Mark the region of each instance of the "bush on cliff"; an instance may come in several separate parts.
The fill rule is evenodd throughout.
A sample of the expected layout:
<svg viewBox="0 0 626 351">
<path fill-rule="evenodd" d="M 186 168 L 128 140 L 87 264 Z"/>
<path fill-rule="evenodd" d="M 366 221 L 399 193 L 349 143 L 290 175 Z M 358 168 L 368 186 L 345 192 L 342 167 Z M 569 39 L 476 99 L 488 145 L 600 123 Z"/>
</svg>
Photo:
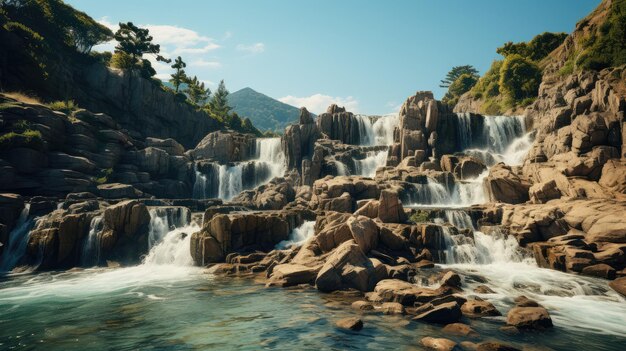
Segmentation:
<svg viewBox="0 0 626 351">
<path fill-rule="evenodd" d="M 541 82 L 541 71 L 535 62 L 518 54 L 514 54 L 506 57 L 500 69 L 499 87 L 500 93 L 504 94 L 509 99 L 516 103 L 528 98 L 537 96 L 538 89 Z"/>
<path fill-rule="evenodd" d="M 466 73 L 458 77 L 449 87 L 448 91 L 442 100 L 445 103 L 451 106 L 456 105 L 460 96 L 470 90 L 478 81 L 478 76 L 469 74 Z"/>
</svg>

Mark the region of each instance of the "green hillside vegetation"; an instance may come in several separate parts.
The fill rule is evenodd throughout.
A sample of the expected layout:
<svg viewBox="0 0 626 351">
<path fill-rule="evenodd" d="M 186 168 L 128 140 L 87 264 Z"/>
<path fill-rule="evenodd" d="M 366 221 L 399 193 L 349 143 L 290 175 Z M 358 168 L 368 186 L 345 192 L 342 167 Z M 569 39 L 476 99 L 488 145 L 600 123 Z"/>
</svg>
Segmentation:
<svg viewBox="0 0 626 351">
<path fill-rule="evenodd" d="M 154 42 L 148 30 L 137 26 L 130 22 L 119 24 L 119 28 L 115 33 L 92 18 L 59 0 L 13 0 L 8 2 L 3 2 L 0 8 L 0 37 L 4 40 L 18 40 L 25 44 L 20 52 L 13 51 L 6 55 L 4 65 L 19 72 L 28 78 L 11 82 L 10 87 L 0 86 L 3 89 L 25 90 L 35 95 L 54 109 L 70 113 L 75 107 L 71 98 L 47 84 L 53 67 L 57 73 L 55 79 L 62 80 L 64 76 L 58 76 L 60 66 L 71 70 L 75 63 L 90 64 L 103 64 L 115 68 L 134 71 L 161 88 L 174 94 L 181 103 L 187 103 L 206 113 L 207 117 L 219 121 L 226 128 L 262 136 L 249 119 L 243 119 L 228 106 L 227 101 L 228 91 L 223 82 L 214 94 L 196 77 L 189 77 L 184 73 L 185 64 L 181 57 L 176 58 L 172 66 L 176 71 L 172 76 L 173 88 L 165 87 L 160 80 L 154 78 L 156 72 L 144 55 L 156 55 L 158 61 L 172 63 L 172 59 L 160 56 L 160 45 Z M 92 47 L 113 40 L 117 41 L 114 53 L 106 52 L 92 52 Z"/>
<path fill-rule="evenodd" d="M 559 73 L 563 75 L 582 70 L 600 70 L 609 67 L 614 67 L 626 64 L 626 0 L 614 0 L 610 5 L 608 12 L 601 24 L 578 38 L 574 46 L 574 50 L 570 51 L 565 65 Z M 586 18 L 577 25 L 578 29 L 587 26 L 592 19 Z"/>
<path fill-rule="evenodd" d="M 563 42 L 568 35 L 564 33 L 551 33 L 547 32 L 534 37 L 531 41 L 517 43 L 507 42 L 496 51 L 505 58 L 501 60 L 495 60 L 488 71 L 483 75 L 469 91 L 472 98 L 482 100 L 481 113 L 493 115 L 502 114 L 504 111 L 527 106 L 536 98 L 541 81 L 542 71 L 539 63 Z"/>
<path fill-rule="evenodd" d="M 250 88 L 245 88 L 228 95 L 228 103 L 238 115 L 247 117 L 261 130 L 277 132 L 282 132 L 286 126 L 298 120 L 300 112 L 298 108 L 281 102 Z"/>
</svg>

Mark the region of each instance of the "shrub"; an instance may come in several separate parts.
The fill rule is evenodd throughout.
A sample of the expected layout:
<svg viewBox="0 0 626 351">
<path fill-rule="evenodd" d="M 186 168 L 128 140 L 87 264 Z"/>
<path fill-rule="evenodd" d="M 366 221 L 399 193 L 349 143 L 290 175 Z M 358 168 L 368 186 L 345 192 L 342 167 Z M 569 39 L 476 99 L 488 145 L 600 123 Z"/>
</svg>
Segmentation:
<svg viewBox="0 0 626 351">
<path fill-rule="evenodd" d="M 541 71 L 537 65 L 532 61 L 517 54 L 513 54 L 506 57 L 500 69 L 499 89 L 502 94 L 506 95 L 516 101 L 519 101 L 529 97 L 536 97 L 541 80 Z"/>
<path fill-rule="evenodd" d="M 409 220 L 414 223 L 421 223 L 428 222 L 429 220 L 429 213 L 426 211 L 420 210 L 418 210 L 410 216 Z"/>
<path fill-rule="evenodd" d="M 133 58 L 129 55 L 123 52 L 115 52 L 112 56 L 110 62 L 110 66 L 114 68 L 125 69 L 129 69 L 134 67 L 134 62 Z"/>
<path fill-rule="evenodd" d="M 78 109 L 78 107 L 73 100 L 69 100 L 67 101 L 56 101 L 49 104 L 48 105 L 49 108 L 53 110 L 62 112 L 68 114 Z"/>
<path fill-rule="evenodd" d="M 39 131 L 27 129 L 22 132 L 17 132 L 13 131 L 0 136 L 0 150 L 7 150 L 19 147 L 24 147 L 41 150 L 43 147 L 43 141 L 41 135 Z"/>
<path fill-rule="evenodd" d="M 450 85 L 448 91 L 444 97 L 443 102 L 449 104 L 447 105 L 454 106 L 458 101 L 459 97 L 471 89 L 476 84 L 478 80 L 476 76 L 471 74 L 462 74 Z"/>
<path fill-rule="evenodd" d="M 106 169 L 102 169 L 100 170 L 98 175 L 94 180 L 94 182 L 100 185 L 103 184 L 107 183 L 109 181 L 108 177 L 109 178 L 113 171 L 113 169 L 112 168 L 108 168 Z"/>
</svg>

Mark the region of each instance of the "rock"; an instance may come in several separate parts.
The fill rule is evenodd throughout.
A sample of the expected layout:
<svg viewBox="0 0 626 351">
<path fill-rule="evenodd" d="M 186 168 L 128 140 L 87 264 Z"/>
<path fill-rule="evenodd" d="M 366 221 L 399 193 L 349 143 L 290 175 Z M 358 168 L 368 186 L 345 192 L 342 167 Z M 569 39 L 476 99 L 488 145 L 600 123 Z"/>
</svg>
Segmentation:
<svg viewBox="0 0 626 351">
<path fill-rule="evenodd" d="M 507 313 L 507 325 L 516 327 L 520 329 L 541 329 L 550 328 L 553 326 L 552 321 L 548 312 L 544 307 L 514 307 Z"/>
<path fill-rule="evenodd" d="M 522 295 L 515 298 L 514 301 L 517 307 L 542 307 L 535 301 L 530 299 L 525 296 Z"/>
<path fill-rule="evenodd" d="M 184 147 L 175 140 L 170 138 L 165 139 L 161 139 L 149 137 L 145 141 L 146 147 L 153 147 L 158 148 L 166 152 L 170 155 L 175 156 L 183 156 L 185 151 Z"/>
<path fill-rule="evenodd" d="M 312 188 L 312 197 L 309 204 L 312 210 L 328 210 L 353 213 L 356 201 L 366 199 L 371 199 L 379 197 L 380 193 L 377 182 L 373 179 L 356 176 L 338 176 L 334 177 L 329 176 L 315 181 Z"/>
<path fill-rule="evenodd" d="M 445 351 L 451 351 L 458 350 L 457 344 L 453 341 L 448 339 L 443 338 L 423 337 L 420 342 L 424 347 L 430 350 Z"/>
<path fill-rule="evenodd" d="M 459 161 L 455 166 L 453 172 L 457 179 L 462 180 L 467 180 L 474 179 L 484 172 L 487 168 L 482 161 L 473 157 L 462 157 Z"/>
<path fill-rule="evenodd" d="M 606 279 L 615 279 L 616 274 L 616 270 L 612 267 L 606 264 L 600 263 L 602 264 L 597 264 L 589 266 L 583 268 L 581 272 L 584 275 L 593 276 Z"/>
<path fill-rule="evenodd" d="M 426 311 L 419 314 L 412 319 L 432 323 L 447 324 L 456 322 L 460 320 L 462 314 L 458 303 L 454 301 L 452 302 L 443 303 L 435 306 L 429 304 L 425 307 Z"/>
<path fill-rule="evenodd" d="M 622 278 L 618 278 L 613 281 L 609 282 L 609 286 L 616 291 L 624 296 L 626 296 L 626 277 L 620 277 Z"/>
<path fill-rule="evenodd" d="M 368 218 L 363 216 L 356 217 L 350 217 L 346 223 L 346 224 L 352 235 L 352 237 L 364 253 L 368 253 L 372 249 L 378 247 L 379 237 L 379 232 L 378 227 L 375 222 Z"/>
<path fill-rule="evenodd" d="M 367 301 L 356 301 L 351 304 L 351 306 L 352 308 L 363 311 L 369 311 L 374 310 L 374 305 L 371 303 Z"/>
<path fill-rule="evenodd" d="M 499 342 L 489 341 L 491 342 L 484 342 L 477 345 L 476 351 L 521 351 L 521 350 L 505 344 L 503 344 Z"/>
<path fill-rule="evenodd" d="M 296 196 L 295 190 L 290 182 L 285 178 L 274 178 L 269 183 L 261 185 L 252 190 L 245 190 L 231 200 L 232 202 L 239 203 L 251 209 L 264 210 L 279 210 L 284 208 L 289 203 L 295 200 Z"/>
<path fill-rule="evenodd" d="M 511 168 L 502 163 L 498 163 L 490 169 L 489 174 L 483 181 L 485 191 L 488 196 L 490 201 L 516 204 L 525 202 L 529 200 L 529 196 L 528 194 L 530 186 L 527 182 L 523 180 L 513 172 Z"/>
<path fill-rule="evenodd" d="M 363 321 L 360 319 L 355 317 L 351 317 L 349 318 L 345 318 L 341 319 L 336 322 L 337 327 L 344 329 L 355 331 L 360 331 L 363 327 Z"/>
<path fill-rule="evenodd" d="M 350 240 L 343 243 L 332 252 L 319 272 L 315 281 L 318 290 L 325 292 L 329 292 L 337 290 L 356 289 L 364 292 L 371 291 L 377 282 L 375 268 L 369 258 L 367 258 L 359 246 L 354 240 Z"/>
<path fill-rule="evenodd" d="M 136 198 L 142 195 L 142 193 L 131 185 L 126 184 L 114 183 L 108 184 L 97 185 L 99 195 L 104 198 L 109 199 Z"/>
<path fill-rule="evenodd" d="M 451 271 L 447 271 L 441 279 L 441 285 L 448 286 L 456 288 L 460 288 L 461 286 L 461 280 L 460 276 L 456 273 Z"/>
<path fill-rule="evenodd" d="M 303 284 L 312 284 L 314 281 L 317 274 L 317 269 L 297 264 L 288 263 L 286 264 L 280 264 L 274 267 L 270 278 L 267 284 L 269 286 L 275 286 L 288 287 Z"/>
<path fill-rule="evenodd" d="M 500 316 L 501 314 L 495 307 L 494 305 L 487 301 L 477 300 L 469 300 L 461 306 L 461 310 L 463 314 L 471 317 L 494 316 Z"/>
<path fill-rule="evenodd" d="M 623 220 L 623 214 L 615 213 L 607 213 L 596 220 L 586 231 L 585 238 L 590 242 L 603 242 L 622 243 L 626 243 L 626 221 Z"/>
<path fill-rule="evenodd" d="M 492 294 L 496 292 L 492 290 L 492 289 L 485 285 L 478 285 L 474 290 L 474 292 L 481 294 Z"/>
<path fill-rule="evenodd" d="M 253 145 L 255 141 L 252 135 L 231 132 L 217 131 L 208 134 L 202 139 L 194 149 L 189 152 L 190 156 L 195 160 L 208 159 L 214 160 L 222 164 L 232 162 L 242 161 L 250 158 Z"/>
<path fill-rule="evenodd" d="M 626 194 L 626 163 L 624 162 L 613 159 L 607 161 L 604 165 L 602 169 L 602 174 L 599 180 L 599 184 L 617 194 Z"/>
<path fill-rule="evenodd" d="M 536 203 L 545 203 L 550 200 L 559 198 L 561 197 L 561 193 L 558 188 L 555 180 L 551 180 L 549 181 L 535 184 L 529 188 L 529 193 L 531 202 Z"/>
<path fill-rule="evenodd" d="M 466 337 L 475 338 L 479 337 L 479 334 L 473 329 L 469 325 L 461 323 L 452 323 L 446 325 L 442 330 L 442 332 L 453 335 Z"/>
<path fill-rule="evenodd" d="M 404 314 L 405 310 L 403 305 L 399 303 L 395 302 L 386 302 L 381 305 L 381 310 L 384 314 L 391 315 L 399 315 Z"/>
<path fill-rule="evenodd" d="M 405 306 L 412 306 L 417 299 L 417 296 L 424 292 L 424 290 L 410 283 L 396 279 L 385 279 L 377 283 L 374 290 L 381 298 L 383 301 L 394 302 L 398 302 Z"/>
<path fill-rule="evenodd" d="M 407 218 L 400 200 L 397 193 L 392 191 L 387 190 L 383 190 L 380 195 L 378 211 L 378 218 L 384 223 L 401 223 L 406 222 Z"/>
</svg>

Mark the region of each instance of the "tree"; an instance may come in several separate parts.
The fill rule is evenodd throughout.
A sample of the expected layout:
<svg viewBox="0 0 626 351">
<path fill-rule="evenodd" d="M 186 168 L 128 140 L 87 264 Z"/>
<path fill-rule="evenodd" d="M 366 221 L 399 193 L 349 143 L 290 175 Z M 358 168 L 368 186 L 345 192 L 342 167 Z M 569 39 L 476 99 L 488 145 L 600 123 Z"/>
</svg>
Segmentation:
<svg viewBox="0 0 626 351">
<path fill-rule="evenodd" d="M 440 88 L 447 88 L 459 77 L 464 74 L 468 74 L 473 76 L 477 78 L 479 77 L 478 72 L 473 66 L 469 65 L 462 66 L 456 66 L 451 69 L 447 74 L 445 79 L 441 80 Z"/>
<path fill-rule="evenodd" d="M 528 42 L 518 42 L 520 43 L 506 42 L 503 46 L 496 49 L 496 52 L 504 57 L 511 55 L 519 55 L 525 58 L 528 58 L 534 61 L 539 61 L 545 57 L 560 45 L 561 45 L 567 36 L 567 33 L 557 33 L 545 32 L 538 35 Z"/>
<path fill-rule="evenodd" d="M 119 28 L 114 37 L 118 42 L 115 48 L 115 54 L 111 63 L 122 63 L 126 66 L 116 66 L 120 68 L 135 70 L 134 69 L 140 70 L 145 77 L 149 78 L 155 75 L 156 71 L 153 69 L 149 60 L 142 58 L 146 54 L 152 54 L 156 55 L 156 60 L 168 63 L 172 61 L 159 55 L 161 45 L 152 43 L 153 37 L 149 35 L 149 30 L 145 28 L 140 28 L 136 26 L 131 22 L 126 23 L 119 23 Z M 123 59 L 116 58 L 115 55 L 123 57 Z"/>
<path fill-rule="evenodd" d="M 180 85 L 188 80 L 188 78 L 184 69 L 186 67 L 186 63 L 182 59 L 179 55 L 171 67 L 175 69 L 175 72 L 171 75 L 171 79 L 168 81 L 174 85 L 176 93 L 178 93 Z"/>
<path fill-rule="evenodd" d="M 449 87 L 448 91 L 444 97 L 442 101 L 446 103 L 451 106 L 456 105 L 460 96 L 469 91 L 478 82 L 478 78 L 476 76 L 466 73 L 458 77 Z"/>
<path fill-rule="evenodd" d="M 537 96 L 539 86 L 542 78 L 540 70 L 536 63 L 529 59 L 517 54 L 513 54 L 506 57 L 500 69 L 500 76 L 499 85 L 500 93 L 504 94 L 516 101 Z"/>
<path fill-rule="evenodd" d="M 211 91 L 207 88 L 205 88 L 205 83 L 199 81 L 195 75 L 192 79 L 187 78 L 185 82 L 187 84 L 187 88 L 183 91 L 189 98 L 190 102 L 200 107 L 205 107 L 211 95 Z"/>
<path fill-rule="evenodd" d="M 227 96 L 229 95 L 229 91 L 225 88 L 224 80 L 221 80 L 219 85 L 217 89 L 213 95 L 212 99 L 210 103 L 210 108 L 213 113 L 223 120 L 227 118 L 228 114 L 232 108 L 228 104 Z"/>
</svg>

